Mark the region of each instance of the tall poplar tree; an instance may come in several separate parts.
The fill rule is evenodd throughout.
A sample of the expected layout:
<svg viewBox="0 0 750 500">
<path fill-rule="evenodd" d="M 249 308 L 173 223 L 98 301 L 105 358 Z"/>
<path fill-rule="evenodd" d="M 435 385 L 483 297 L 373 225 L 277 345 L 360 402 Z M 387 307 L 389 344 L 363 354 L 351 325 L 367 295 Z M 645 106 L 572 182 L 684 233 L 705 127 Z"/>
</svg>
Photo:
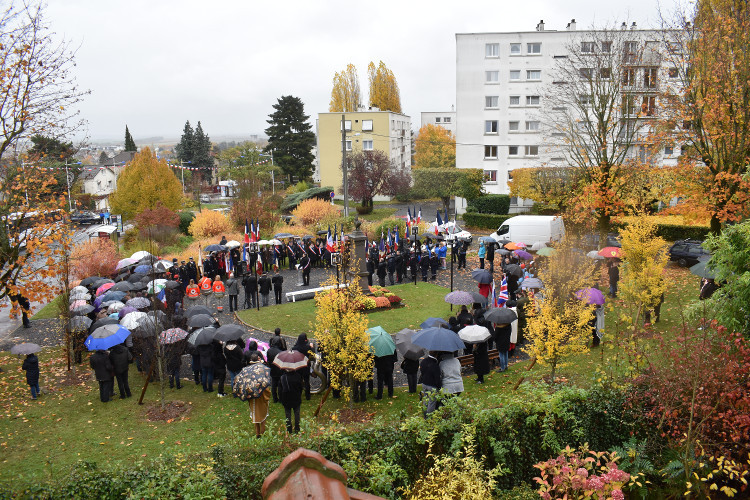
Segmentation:
<svg viewBox="0 0 750 500">
<path fill-rule="evenodd" d="M 130 133 L 127 125 L 126 124 L 125 139 L 125 151 L 131 152 L 129 151 L 135 152 L 137 151 L 137 147 Z"/>
<path fill-rule="evenodd" d="M 281 96 L 273 106 L 275 110 L 267 121 L 270 125 L 265 131 L 269 139 L 265 151 L 274 151 L 274 162 L 291 181 L 293 176 L 301 180 L 306 179 L 312 176 L 314 156 L 311 151 L 315 145 L 315 134 L 311 131 L 312 127 L 308 122 L 309 116 L 304 114 L 304 105 L 300 98 L 292 96 Z"/>
<path fill-rule="evenodd" d="M 397 113 L 402 112 L 399 88 L 395 76 L 391 70 L 387 68 L 382 60 L 377 67 L 371 61 L 368 67 L 369 93 L 369 106 L 378 108 L 385 111 L 391 111 Z"/>
<path fill-rule="evenodd" d="M 358 74 L 355 66 L 351 63 L 347 65 L 346 70 L 336 73 L 333 80 L 333 86 L 329 108 L 329 112 L 357 112 L 361 102 L 361 94 Z"/>
</svg>

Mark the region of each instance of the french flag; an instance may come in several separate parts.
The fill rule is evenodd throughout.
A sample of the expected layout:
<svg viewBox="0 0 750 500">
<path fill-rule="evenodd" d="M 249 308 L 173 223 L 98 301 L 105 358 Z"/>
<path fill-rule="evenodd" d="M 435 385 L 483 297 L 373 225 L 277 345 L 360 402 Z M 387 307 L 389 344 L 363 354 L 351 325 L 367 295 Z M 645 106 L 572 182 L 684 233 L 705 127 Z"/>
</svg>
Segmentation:
<svg viewBox="0 0 750 500">
<path fill-rule="evenodd" d="M 335 248 L 333 238 L 331 232 L 330 226 L 329 225 L 328 229 L 326 245 L 326 249 L 331 253 L 333 253 Z"/>
<path fill-rule="evenodd" d="M 247 246 L 250 242 L 250 233 L 248 221 L 246 218 L 244 237 L 244 241 L 245 245 L 243 245 L 243 249 L 242 258 L 243 261 L 247 261 L 247 257 L 246 252 L 248 251 L 248 247 Z"/>
<path fill-rule="evenodd" d="M 259 218 L 256 218 L 255 231 L 255 235 L 254 233 L 255 239 L 254 241 L 259 241 L 260 239 L 260 233 L 259 224 L 260 226 Z"/>
<path fill-rule="evenodd" d="M 417 224 L 421 223 L 421 206 L 417 214 L 416 218 L 416 222 Z"/>
<path fill-rule="evenodd" d="M 399 240 L 399 236 L 398 227 L 395 227 L 394 230 L 394 250 L 398 250 Z"/>
<path fill-rule="evenodd" d="M 254 222 L 251 222 L 249 227 L 250 237 L 249 242 L 254 242 L 256 241 L 256 237 L 254 225 Z"/>
</svg>

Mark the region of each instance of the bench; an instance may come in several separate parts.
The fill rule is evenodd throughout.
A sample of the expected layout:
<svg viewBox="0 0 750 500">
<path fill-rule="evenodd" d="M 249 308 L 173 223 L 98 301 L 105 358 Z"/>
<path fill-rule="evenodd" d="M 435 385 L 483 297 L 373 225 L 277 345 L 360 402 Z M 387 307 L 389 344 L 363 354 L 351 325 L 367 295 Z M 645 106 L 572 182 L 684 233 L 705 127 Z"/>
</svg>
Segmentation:
<svg viewBox="0 0 750 500">
<path fill-rule="evenodd" d="M 461 367 L 473 366 L 474 360 L 473 354 L 469 355 L 459 356 L 457 359 L 460 361 Z M 499 353 L 497 349 L 492 350 L 488 351 L 488 355 L 490 363 L 494 360 L 498 359 Z"/>
<path fill-rule="evenodd" d="M 299 290 L 299 291 L 288 292 L 285 294 L 287 302 L 296 302 L 296 300 L 306 300 L 314 298 L 315 294 L 320 291 L 336 288 L 333 284 L 332 286 L 320 287 L 316 288 Z M 344 283 L 339 285 L 339 288 L 345 287 L 349 286 Z"/>
</svg>

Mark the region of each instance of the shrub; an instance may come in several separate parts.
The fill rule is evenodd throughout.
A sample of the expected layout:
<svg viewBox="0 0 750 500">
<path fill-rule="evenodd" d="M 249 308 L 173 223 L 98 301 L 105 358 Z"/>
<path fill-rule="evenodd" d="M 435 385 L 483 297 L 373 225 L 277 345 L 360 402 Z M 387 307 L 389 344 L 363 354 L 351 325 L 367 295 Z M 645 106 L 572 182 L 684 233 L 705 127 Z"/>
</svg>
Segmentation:
<svg viewBox="0 0 750 500">
<path fill-rule="evenodd" d="M 668 241 L 674 241 L 682 239 L 691 239 L 702 240 L 706 239 L 711 229 L 707 226 L 702 226 L 656 222 L 656 227 L 655 236 L 663 238 Z M 613 229 L 620 229 L 625 226 L 625 222 L 619 222 L 612 225 Z"/>
<path fill-rule="evenodd" d="M 97 238 L 76 246 L 71 255 L 71 274 L 78 279 L 82 279 L 91 276 L 110 276 L 115 270 L 117 263 L 120 259 L 115 245 L 112 240 Z"/>
<path fill-rule="evenodd" d="M 176 229 L 181 221 L 177 213 L 165 207 L 159 201 L 154 208 L 148 208 L 137 214 L 135 218 L 140 237 L 144 239 L 151 239 L 161 244 L 173 243 Z"/>
<path fill-rule="evenodd" d="M 189 233 L 196 239 L 200 239 L 222 235 L 232 231 L 232 226 L 229 220 L 223 213 L 211 210 L 205 210 L 199 213 L 191 223 L 189 227 Z"/>
<path fill-rule="evenodd" d="M 244 232 L 244 226 L 246 221 L 250 221 L 259 220 L 262 237 L 267 234 L 274 234 L 271 230 L 280 220 L 277 210 L 281 198 L 277 196 L 268 196 L 258 197 L 254 195 L 247 197 L 242 197 L 235 200 L 230 211 L 230 218 L 235 227 L 241 228 Z"/>
<path fill-rule="evenodd" d="M 195 218 L 195 213 L 191 211 L 181 211 L 177 213 L 179 217 L 179 222 L 178 229 L 182 234 L 189 235 L 189 227 L 192 222 Z"/>
<path fill-rule="evenodd" d="M 464 213 L 463 219 L 466 226 L 477 228 L 496 230 L 503 222 L 511 217 L 511 215 L 498 215 L 492 214 L 470 213 Z"/>
<path fill-rule="evenodd" d="M 394 228 L 398 227 L 399 239 L 403 240 L 405 234 L 406 222 L 400 218 L 389 218 L 383 220 L 373 228 L 371 235 L 368 235 L 369 239 L 379 241 L 381 233 L 387 236 L 389 228 L 393 232 Z"/>
<path fill-rule="evenodd" d="M 339 216 L 339 210 L 335 205 L 331 205 L 329 202 L 319 199 L 310 199 L 302 202 L 295 208 L 292 214 L 301 224 L 306 226 L 314 224 L 328 217 L 335 216 Z"/>
<path fill-rule="evenodd" d="M 374 206 L 370 205 L 365 206 L 359 205 L 355 207 L 358 214 L 361 215 L 365 215 L 369 214 L 373 212 Z"/>
<path fill-rule="evenodd" d="M 510 205 L 510 199 L 509 195 L 499 194 L 485 194 L 469 202 L 467 209 L 472 208 L 477 212 L 484 214 L 507 215 Z"/>
<path fill-rule="evenodd" d="M 324 200 L 330 200 L 330 193 L 334 189 L 328 185 L 327 187 L 311 188 L 299 193 L 293 193 L 286 196 L 281 204 L 280 209 L 286 212 L 293 210 L 295 208 L 303 201 L 314 198 Z"/>
<path fill-rule="evenodd" d="M 402 300 L 401 298 L 395 295 L 388 295 L 387 298 L 391 304 L 399 304 Z"/>
<path fill-rule="evenodd" d="M 383 296 L 378 296 L 380 297 L 375 297 L 375 302 L 376 308 L 390 308 L 391 306 L 389 299 Z"/>
</svg>

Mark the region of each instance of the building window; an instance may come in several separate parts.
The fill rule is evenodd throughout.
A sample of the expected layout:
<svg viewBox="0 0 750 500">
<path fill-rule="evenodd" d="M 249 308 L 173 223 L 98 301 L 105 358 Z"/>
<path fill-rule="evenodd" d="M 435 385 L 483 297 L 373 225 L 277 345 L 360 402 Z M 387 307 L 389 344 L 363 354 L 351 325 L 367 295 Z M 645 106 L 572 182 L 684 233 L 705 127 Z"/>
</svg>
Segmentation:
<svg viewBox="0 0 750 500">
<path fill-rule="evenodd" d="M 654 116 L 655 112 L 656 102 L 656 96 L 644 96 L 642 102 L 642 113 L 646 116 Z"/>
<path fill-rule="evenodd" d="M 491 109 L 498 108 L 498 96 L 485 96 L 485 108 Z"/>
<path fill-rule="evenodd" d="M 495 170 L 484 170 L 484 182 L 487 183 L 496 183 L 497 181 L 497 171 Z"/>
<path fill-rule="evenodd" d="M 624 69 L 622 73 L 622 86 L 631 86 L 635 84 L 635 69 Z"/>
<path fill-rule="evenodd" d="M 363 140 L 362 145 L 363 143 L 363 150 L 366 151 L 371 151 L 374 149 L 373 144 L 373 140 Z"/>
<path fill-rule="evenodd" d="M 485 44 L 485 57 L 488 58 L 495 58 L 499 57 L 499 44 L 497 43 L 489 43 Z"/>
<path fill-rule="evenodd" d="M 511 43 L 510 46 L 510 54 L 513 55 L 520 55 L 521 53 L 521 44 L 519 43 Z"/>
<path fill-rule="evenodd" d="M 611 68 L 607 67 L 608 68 L 601 68 L 600 71 L 600 78 L 604 80 L 609 80 L 611 77 L 612 72 Z"/>
<path fill-rule="evenodd" d="M 626 41 L 624 44 L 624 61 L 627 63 L 632 63 L 637 61 L 638 42 L 634 41 Z"/>
<path fill-rule="evenodd" d="M 525 146 L 525 156 L 536 157 L 538 156 L 538 146 L 534 145 L 527 145 L 529 146 Z"/>
<path fill-rule="evenodd" d="M 526 96 L 526 105 L 529 106 L 536 106 L 540 105 L 540 96 Z"/>
<path fill-rule="evenodd" d="M 499 71 L 486 71 L 485 74 L 485 81 L 489 83 L 495 83 L 499 81 Z"/>
<path fill-rule="evenodd" d="M 509 146 L 508 155 L 511 156 L 518 156 L 519 152 L 519 146 L 515 145 L 513 146 Z"/>
<path fill-rule="evenodd" d="M 509 105 L 512 106 L 519 106 L 520 104 L 520 96 L 510 96 L 509 101 Z"/>
<path fill-rule="evenodd" d="M 518 131 L 519 129 L 519 121 L 510 121 L 508 125 L 508 130 L 511 131 Z"/>
<path fill-rule="evenodd" d="M 443 120 L 444 123 L 451 123 L 451 117 L 444 117 Z"/>
<path fill-rule="evenodd" d="M 526 121 L 525 126 L 527 132 L 535 132 L 539 131 L 540 123 L 539 121 Z"/>
<path fill-rule="evenodd" d="M 511 70 L 510 73 L 510 80 L 515 81 L 520 80 L 520 76 L 521 74 L 520 70 Z"/>
<path fill-rule="evenodd" d="M 365 131 L 372 131 L 373 129 L 373 120 L 363 120 L 362 123 L 362 130 Z"/>
<path fill-rule="evenodd" d="M 664 155 L 667 156 L 671 156 L 675 153 L 674 152 L 673 146 L 665 146 L 664 151 Z"/>
<path fill-rule="evenodd" d="M 579 73 L 582 79 L 587 80 L 591 80 L 592 78 L 593 73 L 593 69 L 591 68 L 579 68 Z"/>
<path fill-rule="evenodd" d="M 592 104 L 592 95 L 586 94 L 580 94 L 578 98 L 579 98 L 579 102 L 581 106 L 588 106 Z"/>
<path fill-rule="evenodd" d="M 596 43 L 591 41 L 585 41 L 581 42 L 581 53 L 588 54 L 593 54 L 595 51 Z"/>
<path fill-rule="evenodd" d="M 498 146 L 491 146 L 485 145 L 484 148 L 484 158 L 487 159 L 495 159 L 497 158 L 497 154 Z"/>
<path fill-rule="evenodd" d="M 672 67 L 668 69 L 668 75 L 670 79 L 673 79 L 678 78 L 679 74 L 679 72 L 678 68 L 674 67 Z"/>
<path fill-rule="evenodd" d="M 347 131 L 351 131 L 352 129 L 352 124 L 351 120 L 345 120 L 345 130 Z"/>
<path fill-rule="evenodd" d="M 441 123 L 441 117 L 436 117 L 435 119 L 435 123 Z"/>
<path fill-rule="evenodd" d="M 352 142 L 351 140 L 347 140 L 346 142 L 345 140 L 345 150 L 348 151 L 352 151 Z"/>
<path fill-rule="evenodd" d="M 485 134 L 497 134 L 498 132 L 498 121 L 496 120 L 488 120 L 486 121 L 485 122 Z"/>
<path fill-rule="evenodd" d="M 636 114 L 635 107 L 635 101 L 633 96 L 624 96 L 622 100 L 622 110 L 623 114 L 627 116 L 631 116 Z"/>
<path fill-rule="evenodd" d="M 527 80 L 541 80 L 541 70 L 527 70 Z"/>
<path fill-rule="evenodd" d="M 527 54 L 541 54 L 541 43 L 527 43 Z"/>
<path fill-rule="evenodd" d="M 645 88 L 656 88 L 657 84 L 658 72 L 658 68 L 644 68 L 644 75 L 643 84 Z"/>
<path fill-rule="evenodd" d="M 611 53 L 612 41 L 605 41 L 601 42 L 601 52 L 604 53 Z"/>
</svg>

